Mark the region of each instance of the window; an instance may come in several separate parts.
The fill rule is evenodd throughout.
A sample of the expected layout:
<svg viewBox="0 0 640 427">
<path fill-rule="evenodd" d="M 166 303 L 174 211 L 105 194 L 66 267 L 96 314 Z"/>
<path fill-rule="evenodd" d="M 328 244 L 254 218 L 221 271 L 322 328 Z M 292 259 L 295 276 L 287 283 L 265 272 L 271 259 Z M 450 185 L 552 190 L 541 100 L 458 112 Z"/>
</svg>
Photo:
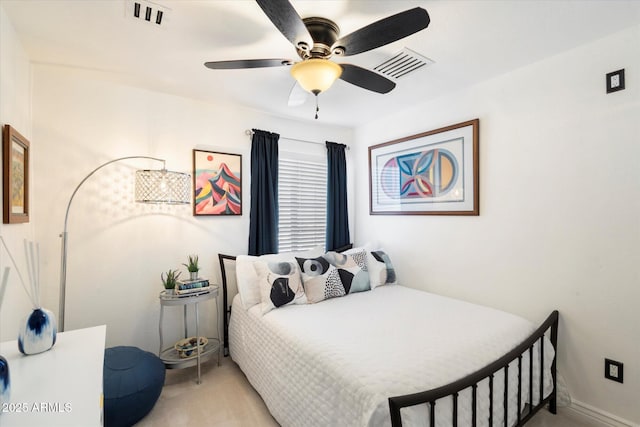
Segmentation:
<svg viewBox="0 0 640 427">
<path fill-rule="evenodd" d="M 327 166 L 326 155 L 313 155 L 281 151 L 279 157 L 278 197 L 279 209 L 279 243 L 278 252 L 287 252 L 305 250 L 320 246 L 325 247 L 326 219 L 326 194 Z"/>
</svg>

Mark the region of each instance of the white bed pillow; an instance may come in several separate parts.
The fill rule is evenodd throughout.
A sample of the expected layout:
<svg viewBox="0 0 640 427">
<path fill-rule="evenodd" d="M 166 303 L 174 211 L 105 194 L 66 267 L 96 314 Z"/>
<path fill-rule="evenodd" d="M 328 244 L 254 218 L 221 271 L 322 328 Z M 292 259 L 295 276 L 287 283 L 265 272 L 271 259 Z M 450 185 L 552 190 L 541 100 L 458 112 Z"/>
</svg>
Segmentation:
<svg viewBox="0 0 640 427">
<path fill-rule="evenodd" d="M 253 264 L 259 259 L 256 256 L 240 255 L 236 257 L 236 276 L 238 292 L 240 295 L 242 303 L 245 309 L 248 309 L 257 304 L 260 303 L 260 290 L 258 284 L 258 276 Z"/>
<path fill-rule="evenodd" d="M 388 284 L 396 284 L 397 282 L 395 270 L 389 256 L 382 250 L 375 250 L 373 251 L 367 252 L 367 267 L 369 271 L 371 289 L 375 289 L 376 287 Z"/>
<path fill-rule="evenodd" d="M 262 314 L 265 314 L 275 308 L 290 304 L 306 304 L 307 300 L 304 291 L 298 266 L 295 261 L 262 261 L 260 260 L 253 263 L 259 277 L 259 283 L 261 298 L 261 304 Z"/>
<path fill-rule="evenodd" d="M 350 249 L 348 253 L 327 252 L 324 256 L 333 266 L 337 268 L 342 283 L 347 294 L 371 290 L 370 279 L 366 263 L 367 261 L 367 252 L 363 249 L 355 251 Z"/>
<path fill-rule="evenodd" d="M 295 257 L 316 257 L 322 255 L 325 250 L 321 246 L 305 251 L 263 255 L 259 257 L 254 256 L 242 255 L 237 256 L 236 261 L 236 275 L 238 291 L 244 308 L 248 309 L 261 302 L 261 298 L 259 282 L 259 277 L 254 265 L 256 261 L 290 261 L 295 262 Z"/>
</svg>

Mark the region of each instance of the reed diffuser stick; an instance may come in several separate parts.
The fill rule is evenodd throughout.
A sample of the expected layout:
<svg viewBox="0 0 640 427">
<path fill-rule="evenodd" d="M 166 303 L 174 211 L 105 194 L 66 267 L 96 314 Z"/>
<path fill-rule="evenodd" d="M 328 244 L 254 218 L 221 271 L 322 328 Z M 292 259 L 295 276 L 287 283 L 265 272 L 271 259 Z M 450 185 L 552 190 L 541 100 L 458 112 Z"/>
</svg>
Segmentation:
<svg viewBox="0 0 640 427">
<path fill-rule="evenodd" d="M 30 276 L 32 282 L 33 298 L 40 308 L 40 302 L 39 285 L 37 277 L 37 266 L 38 262 L 35 256 L 34 245 L 34 241 L 28 242 L 29 252 L 29 256 L 27 257 L 28 263 L 28 267 L 30 272 L 29 276 Z M 27 242 L 25 239 L 25 245 Z"/>
<path fill-rule="evenodd" d="M 38 309 L 39 308 L 35 301 L 34 301 L 33 297 L 28 290 L 24 280 L 16 263 L 3 237 L 0 235 L 0 241 L 4 247 L 7 253 L 15 268 L 21 284 L 32 304 L 34 309 Z"/>
<path fill-rule="evenodd" d="M 10 267 L 5 267 L 4 272 L 2 277 L 2 281 L 0 285 L 0 309 L 1 309 L 4 296 L 6 288 L 7 288 L 8 278 L 10 270 Z"/>
<path fill-rule="evenodd" d="M 25 257 L 27 264 L 27 268 L 29 283 L 30 293 L 32 300 L 37 303 L 35 296 L 36 296 L 34 283 L 31 265 L 31 260 L 29 248 L 29 243 L 25 238 L 23 241 Z"/>
</svg>

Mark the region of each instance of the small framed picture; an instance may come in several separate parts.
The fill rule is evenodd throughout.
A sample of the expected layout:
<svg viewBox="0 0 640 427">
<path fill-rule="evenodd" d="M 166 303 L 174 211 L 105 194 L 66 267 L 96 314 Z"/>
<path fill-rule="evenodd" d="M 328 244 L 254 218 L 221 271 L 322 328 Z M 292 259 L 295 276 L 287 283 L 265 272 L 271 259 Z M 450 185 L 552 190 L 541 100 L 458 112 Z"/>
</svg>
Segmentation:
<svg viewBox="0 0 640 427">
<path fill-rule="evenodd" d="M 3 223 L 7 224 L 14 223 L 24 223 L 29 222 L 29 153 L 30 145 L 28 140 L 12 127 L 5 124 L 3 134 Z"/>
<path fill-rule="evenodd" d="M 193 216 L 219 216 L 242 215 L 242 156 L 238 154 L 233 154 L 193 149 L 193 187 L 194 191 Z"/>
</svg>

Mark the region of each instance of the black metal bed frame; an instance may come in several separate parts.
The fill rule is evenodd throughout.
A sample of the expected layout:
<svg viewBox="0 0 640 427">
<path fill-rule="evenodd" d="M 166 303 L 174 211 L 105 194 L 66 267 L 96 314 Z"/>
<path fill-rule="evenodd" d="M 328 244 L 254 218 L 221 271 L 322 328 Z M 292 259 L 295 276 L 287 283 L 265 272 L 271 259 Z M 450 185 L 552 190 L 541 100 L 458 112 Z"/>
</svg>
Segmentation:
<svg viewBox="0 0 640 427">
<path fill-rule="evenodd" d="M 508 426 L 508 376 L 509 365 L 517 360 L 518 371 L 517 420 L 516 426 L 522 426 L 538 411 L 548 403 L 550 412 L 556 414 L 556 357 L 552 360 L 551 369 L 553 391 L 545 399 L 543 395 L 544 375 L 544 336 L 550 329 L 550 340 L 554 348 L 557 349 L 557 338 L 559 313 L 555 309 L 537 330 L 518 346 L 504 356 L 487 366 L 461 379 L 447 385 L 431 390 L 389 398 L 389 405 L 392 427 L 402 427 L 401 408 L 422 404 L 428 404 L 429 410 L 430 426 L 435 427 L 435 410 L 436 402 L 441 399 L 451 397 L 453 402 L 452 409 L 452 426 L 457 427 L 458 396 L 461 391 L 471 388 L 472 394 L 472 426 L 475 427 L 477 422 L 476 394 L 478 383 L 488 378 L 489 386 L 489 425 L 493 427 L 493 405 L 494 401 L 493 388 L 494 375 L 499 371 L 504 370 L 504 395 L 503 399 L 504 419 L 504 427 Z M 539 403 L 533 406 L 533 350 L 535 342 L 539 342 L 540 362 Z M 522 401 L 522 361 L 523 355 L 529 352 L 529 399 L 526 413 L 521 413 Z"/>
<path fill-rule="evenodd" d="M 223 351 L 224 357 L 229 356 L 229 336 L 228 332 L 231 313 L 231 307 L 228 300 L 228 280 L 226 272 L 225 261 L 236 261 L 236 256 L 222 254 L 218 254 L 221 271 L 223 290 L 223 305 L 224 309 L 223 324 L 224 329 L 223 334 Z"/>
<path fill-rule="evenodd" d="M 438 388 L 420 392 L 388 398 L 392 427 L 402 427 L 401 409 L 422 404 L 428 405 L 429 411 L 430 426 L 435 427 L 435 407 L 439 399 L 452 398 L 452 427 L 457 427 L 458 397 L 461 392 L 467 389 L 471 389 L 472 399 L 471 403 L 472 417 L 472 427 L 477 426 L 477 387 L 480 382 L 487 379 L 489 384 L 489 426 L 494 426 L 493 413 L 494 401 L 493 386 L 495 374 L 502 370 L 504 374 L 504 394 L 503 398 L 504 420 L 504 426 L 508 427 L 508 393 L 509 365 L 517 359 L 518 378 L 517 411 L 517 422 L 514 427 L 522 426 L 534 416 L 537 412 L 548 404 L 550 413 L 556 414 L 557 386 L 556 365 L 559 312 L 554 310 L 532 335 L 511 351 L 487 366 L 463 378 Z M 228 282 L 225 261 L 236 261 L 236 256 L 218 254 L 221 271 L 223 288 L 224 320 L 224 355 L 229 356 L 229 346 L 228 329 L 231 312 L 231 308 L 228 303 L 228 295 L 227 290 Z M 544 375 L 544 338 L 549 331 L 549 339 L 555 351 L 555 355 L 551 363 L 551 370 L 553 390 L 545 399 L 543 395 Z M 522 406 L 522 358 L 528 351 L 529 355 L 529 399 L 524 411 L 519 410 Z M 539 398 L 537 404 L 533 405 L 533 369 L 534 347 L 539 342 L 540 364 Z"/>
</svg>

